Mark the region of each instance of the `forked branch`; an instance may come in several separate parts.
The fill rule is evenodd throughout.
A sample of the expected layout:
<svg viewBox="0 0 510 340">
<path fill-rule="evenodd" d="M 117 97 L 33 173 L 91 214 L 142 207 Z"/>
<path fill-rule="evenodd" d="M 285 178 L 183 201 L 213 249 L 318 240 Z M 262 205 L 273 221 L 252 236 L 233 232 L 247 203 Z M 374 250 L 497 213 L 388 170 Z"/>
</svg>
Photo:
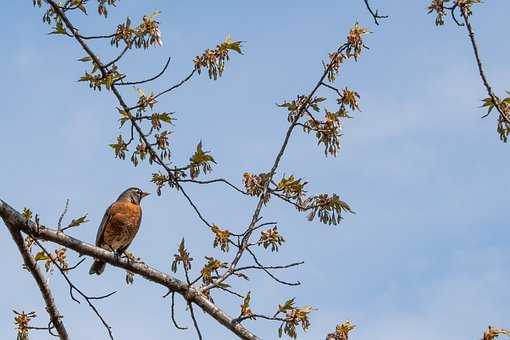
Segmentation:
<svg viewBox="0 0 510 340">
<path fill-rule="evenodd" d="M 228 315 L 219 307 L 213 303 L 194 286 L 189 287 L 187 283 L 180 280 L 145 264 L 118 257 L 113 253 L 69 236 L 57 230 L 44 227 L 44 226 L 37 227 L 33 221 L 25 221 L 22 215 L 0 199 L 0 216 L 8 227 L 12 235 L 18 235 L 17 245 L 19 240 L 23 241 L 19 232 L 21 231 L 38 239 L 46 240 L 60 245 L 73 250 L 80 254 L 90 256 L 98 259 L 116 267 L 124 269 L 139 275 L 145 279 L 165 287 L 172 292 L 176 292 L 192 303 L 200 307 L 204 312 L 212 317 L 240 338 L 250 340 L 257 340 L 259 338 L 239 323 L 235 323 L 233 318 Z M 52 296 L 45 291 L 44 296 L 51 308 L 56 327 L 61 327 L 61 331 L 65 331 L 59 317 L 60 315 L 54 304 Z M 38 281 L 39 285 L 44 287 L 44 281 Z M 68 339 L 67 335 L 61 339 Z"/>
</svg>

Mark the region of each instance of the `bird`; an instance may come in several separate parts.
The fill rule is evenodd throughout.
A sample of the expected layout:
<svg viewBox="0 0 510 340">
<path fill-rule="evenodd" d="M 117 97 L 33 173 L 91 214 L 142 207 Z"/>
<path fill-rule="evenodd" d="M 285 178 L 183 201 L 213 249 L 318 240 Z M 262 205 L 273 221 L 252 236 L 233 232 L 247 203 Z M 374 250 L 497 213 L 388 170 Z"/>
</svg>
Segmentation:
<svg viewBox="0 0 510 340">
<path fill-rule="evenodd" d="M 108 207 L 99 226 L 96 238 L 96 246 L 112 251 L 117 255 L 122 254 L 129 246 L 138 232 L 141 223 L 142 213 L 140 204 L 141 200 L 150 194 L 136 187 L 131 187 L 121 193 L 115 202 Z M 100 275 L 105 269 L 106 263 L 100 260 L 96 259 L 89 270 L 90 275 L 95 274 Z"/>
</svg>

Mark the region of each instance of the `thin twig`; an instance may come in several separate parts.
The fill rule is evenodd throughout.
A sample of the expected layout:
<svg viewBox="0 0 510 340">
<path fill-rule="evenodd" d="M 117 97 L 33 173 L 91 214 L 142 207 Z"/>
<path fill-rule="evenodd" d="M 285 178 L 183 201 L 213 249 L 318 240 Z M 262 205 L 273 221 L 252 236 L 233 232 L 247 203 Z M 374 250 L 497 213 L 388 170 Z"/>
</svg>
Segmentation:
<svg viewBox="0 0 510 340">
<path fill-rule="evenodd" d="M 64 209 L 59 218 L 57 226 L 60 231 L 61 229 L 61 227 L 62 221 L 66 213 L 67 213 L 70 200 L 68 199 L 66 199 L 66 201 Z"/>
<path fill-rule="evenodd" d="M 87 259 L 84 259 L 86 258 L 82 259 L 78 262 L 78 263 L 71 267 L 65 268 L 62 269 L 67 272 L 72 270 L 76 268 Z"/>
<path fill-rule="evenodd" d="M 234 322 L 239 323 L 247 319 L 254 319 L 258 318 L 267 320 L 272 321 L 278 321 L 283 322 L 287 321 L 286 319 L 273 316 L 273 317 L 268 316 L 260 314 L 251 314 L 249 315 L 237 318 Z"/>
<path fill-rule="evenodd" d="M 322 85 L 330 89 L 336 93 L 340 97 L 342 97 L 342 94 L 339 89 L 331 85 L 324 82 L 322 82 Z"/>
<path fill-rule="evenodd" d="M 188 76 L 187 76 L 182 80 L 176 84 L 165 90 L 160 92 L 152 97 L 155 99 L 178 88 L 190 80 L 197 71 L 195 67 Z M 126 110 L 131 111 L 139 108 L 140 106 L 141 105 L 137 105 L 132 107 L 127 107 Z M 124 85 L 120 83 L 116 85 Z"/>
<path fill-rule="evenodd" d="M 193 77 L 197 70 L 198 69 L 194 68 L 189 75 L 178 83 L 172 86 L 168 89 L 161 92 L 154 96 L 157 98 L 167 93 L 172 91 L 177 88 L 181 86 Z"/>
<path fill-rule="evenodd" d="M 124 55 L 129 49 L 129 47 L 130 46 L 126 45 L 122 52 L 114 59 L 110 62 L 104 65 L 105 68 L 107 68 L 118 62 Z"/>
<path fill-rule="evenodd" d="M 117 35 L 114 33 L 109 35 L 105 35 L 89 36 L 84 36 L 80 34 L 77 33 L 77 37 L 78 36 L 82 39 L 86 40 L 101 39 L 107 39 L 115 37 Z"/>
<path fill-rule="evenodd" d="M 116 84 L 120 86 L 129 85 L 136 85 L 145 83 L 150 82 L 155 80 L 164 74 L 169 65 L 169 64 L 171 60 L 170 56 L 167 60 L 167 61 L 162 70 L 156 75 L 150 78 L 140 81 L 128 82 L 124 82 L 118 83 Z"/>
<path fill-rule="evenodd" d="M 236 268 L 235 272 L 237 272 L 250 269 L 271 270 L 282 269 L 287 269 L 292 267 L 297 266 L 304 264 L 304 261 L 299 261 L 301 262 L 297 262 L 286 265 L 274 266 L 250 266 L 240 267 Z"/>
<path fill-rule="evenodd" d="M 457 25 L 461 27 L 464 26 L 465 26 L 465 24 L 460 22 L 457 18 L 456 15 L 456 9 L 458 8 L 458 4 L 456 2 L 453 6 L 449 7 L 445 7 L 445 8 L 450 10 L 452 18 Z"/>
<path fill-rule="evenodd" d="M 494 93 L 490 84 L 486 76 L 480 56 L 477 43 L 475 39 L 474 31 L 469 20 L 467 12 L 461 7 L 460 11 L 467 29 L 475 57 L 479 72 L 480 76 L 488 94 L 497 110 L 500 114 L 500 118 L 504 120 L 508 124 L 510 124 L 510 119 L 500 106 L 498 102 L 498 98 Z"/>
<path fill-rule="evenodd" d="M 264 266 L 260 263 L 256 256 L 251 250 L 250 248 L 245 249 L 250 253 L 252 257 L 255 262 L 259 267 L 261 269 L 269 276 L 274 280 L 279 283 L 285 285 L 292 286 L 296 286 L 301 285 L 301 281 L 294 282 L 290 282 L 284 281 L 278 278 L 273 274 Z"/>
<path fill-rule="evenodd" d="M 202 335 L 200 330 L 196 319 L 195 316 L 192 304 L 191 302 L 188 302 L 188 305 L 191 317 L 193 321 L 194 326 L 197 332 L 199 340 L 203 340 Z"/>
<path fill-rule="evenodd" d="M 181 185 L 180 187 L 179 185 L 179 189 L 185 197 L 186 199 L 195 211 L 201 221 L 205 224 L 210 228 L 214 227 L 213 226 L 212 224 L 207 221 L 200 211 L 197 206 L 190 197 Z"/>
<path fill-rule="evenodd" d="M 177 329 L 182 330 L 186 330 L 189 328 L 185 327 L 179 326 L 175 319 L 175 311 L 174 307 L 175 301 L 175 292 L 171 292 L 171 318 L 174 325 Z"/>
<path fill-rule="evenodd" d="M 369 3 L 368 0 L 364 0 L 364 2 L 366 6 L 373 18 L 376 25 L 379 25 L 378 19 L 384 19 L 389 17 L 385 15 L 380 15 L 378 14 L 378 10 L 374 10 L 376 11 L 374 12 Z"/>
<path fill-rule="evenodd" d="M 220 179 L 206 180 L 183 179 L 181 179 L 177 180 L 182 183 L 188 183 L 203 184 L 220 183 L 224 183 L 235 190 L 245 195 L 249 194 L 245 191 L 239 188 L 225 179 L 221 178 Z"/>
<path fill-rule="evenodd" d="M 242 295 L 234 291 L 227 288 L 226 287 L 218 286 L 219 289 L 227 292 L 242 299 L 246 298 Z"/>
<path fill-rule="evenodd" d="M 254 227 L 253 230 L 254 231 L 258 229 L 262 228 L 269 225 L 273 225 L 275 226 L 279 223 L 275 222 L 267 222 L 263 223 Z"/>
</svg>

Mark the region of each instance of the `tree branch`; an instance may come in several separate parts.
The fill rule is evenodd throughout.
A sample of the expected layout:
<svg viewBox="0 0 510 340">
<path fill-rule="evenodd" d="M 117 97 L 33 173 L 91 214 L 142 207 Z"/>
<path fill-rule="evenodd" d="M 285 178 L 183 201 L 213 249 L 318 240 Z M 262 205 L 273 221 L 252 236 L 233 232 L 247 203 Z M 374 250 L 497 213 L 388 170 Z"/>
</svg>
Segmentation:
<svg viewBox="0 0 510 340">
<path fill-rule="evenodd" d="M 140 106 L 129 107 L 119 91 L 116 84 L 111 84 L 111 90 L 121 107 L 125 112 L 130 114 L 129 119 L 132 125 L 137 132 L 143 142 L 147 147 L 148 152 L 155 162 L 164 168 L 170 179 L 174 180 L 176 186 L 184 195 L 198 215 L 201 220 L 210 228 L 212 226 L 200 213 L 197 206 L 193 202 L 189 196 L 175 179 L 175 176 L 173 171 L 161 158 L 153 148 L 148 140 L 141 127 L 137 122 L 137 118 L 133 115 L 131 115 L 130 112 Z M 45 0 L 53 9 L 58 16 L 60 17 L 67 28 L 78 43 L 92 60 L 101 73 L 102 77 L 106 77 L 108 73 L 106 66 L 102 63 L 98 57 L 81 37 L 77 28 L 73 25 L 69 19 L 57 4 L 52 0 Z M 188 81 L 198 71 L 195 67 L 189 75 L 178 83 L 166 90 L 161 92 L 154 96 L 154 99 L 179 87 Z"/>
<path fill-rule="evenodd" d="M 80 240 L 69 236 L 54 229 L 43 227 L 38 228 L 32 221 L 26 223 L 22 215 L 0 199 L 0 216 L 11 230 L 18 232 L 22 231 L 35 237 L 62 245 L 81 254 L 90 256 L 98 259 L 116 267 L 125 269 L 139 275 L 147 280 L 158 284 L 167 288 L 171 291 L 180 294 L 186 299 L 199 306 L 205 312 L 240 338 L 248 340 L 259 340 L 259 338 L 243 326 L 235 323 L 233 318 L 228 315 L 216 305 L 210 301 L 195 287 L 189 287 L 188 284 L 143 263 L 134 262 L 124 258 L 120 258 L 113 253 Z"/>
<path fill-rule="evenodd" d="M 171 318 L 174 325 L 177 329 L 182 330 L 187 330 L 187 327 L 183 327 L 178 325 L 177 321 L 175 319 L 175 292 L 171 292 Z"/>
<path fill-rule="evenodd" d="M 376 11 L 374 12 L 369 3 L 368 0 L 364 0 L 364 2 L 368 10 L 372 16 L 376 25 L 379 25 L 378 19 L 384 19 L 389 17 L 386 15 L 380 15 L 378 14 L 378 10 L 374 10 Z"/>
<path fill-rule="evenodd" d="M 193 306 L 190 301 L 189 303 L 188 301 L 188 305 L 191 317 L 195 328 L 197 332 L 197 334 L 199 338 L 199 340 L 203 340 L 203 338 L 201 332 L 199 328 L 198 323 L 195 316 Z"/>
<path fill-rule="evenodd" d="M 49 315 L 52 324 L 56 329 L 61 340 L 70 340 L 66 329 L 62 321 L 62 316 L 59 312 L 54 300 L 54 298 L 41 270 L 37 266 L 35 259 L 31 255 L 29 251 L 26 247 L 22 236 L 20 232 L 19 223 L 24 224 L 22 215 L 15 219 L 3 219 L 6 225 L 23 258 L 25 265 L 32 275 L 38 286 L 46 305 L 46 309 Z M 2 208 L 4 203 L 0 200 L 2 203 Z"/>
<path fill-rule="evenodd" d="M 73 294 L 73 290 L 77 292 L 85 299 L 89 306 L 94 312 L 108 332 L 110 339 L 115 340 L 114 339 L 111 327 L 107 322 L 95 306 L 90 300 L 97 300 L 104 299 L 111 296 L 117 292 L 115 291 L 110 293 L 102 296 L 89 296 L 84 293 L 71 281 L 66 273 L 66 270 L 62 268 L 52 256 L 48 250 L 35 238 L 35 242 L 38 246 L 49 258 L 53 264 L 60 272 L 68 284 L 70 294 L 72 299 L 78 303 L 81 302 L 75 298 Z"/>
<path fill-rule="evenodd" d="M 155 80 L 164 74 L 169 65 L 171 59 L 170 56 L 167 60 L 167 61 L 162 70 L 156 75 L 152 77 L 141 81 L 125 82 L 117 83 L 117 85 L 136 85 L 145 83 L 150 82 Z"/>
<path fill-rule="evenodd" d="M 251 220 L 244 234 L 240 245 L 237 252 L 225 273 L 219 278 L 212 283 L 202 289 L 206 291 L 215 287 L 219 284 L 225 281 L 228 277 L 232 275 L 243 254 L 248 248 L 250 238 L 255 229 L 257 229 L 256 224 L 260 220 L 260 216 L 266 197 L 270 190 L 270 184 L 280 164 L 280 162 L 286 150 L 294 129 L 298 124 L 299 119 L 306 113 L 312 99 L 324 82 L 324 80 L 333 66 L 333 64 L 329 63 L 316 83 L 305 99 L 301 106 L 297 110 L 295 117 L 292 120 L 287 130 L 282 144 L 276 156 L 272 166 L 269 172 L 267 172 L 267 180 L 264 186 L 256 207 L 252 215 Z M 335 52 L 340 53 L 348 48 L 349 44 L 343 44 Z"/>
<path fill-rule="evenodd" d="M 179 179 L 178 182 L 185 183 L 206 184 L 217 183 L 221 182 L 226 184 L 228 186 L 240 193 L 245 195 L 249 194 L 245 191 L 239 188 L 227 180 L 222 178 L 218 178 L 220 179 L 204 180 L 184 179 Z"/>
<path fill-rule="evenodd" d="M 474 31 L 468 17 L 468 14 L 465 9 L 461 8 L 460 9 L 461 14 L 464 20 L 465 25 L 469 35 L 470 40 L 475 57 L 480 76 L 484 86 L 488 94 L 497 110 L 500 114 L 500 119 L 504 120 L 508 124 L 510 124 L 510 118 L 502 109 L 499 104 L 498 98 L 494 93 L 491 86 L 488 81 L 487 77 L 486 77 L 482 62 L 480 57 L 478 48 L 477 43 L 475 39 Z"/>
</svg>

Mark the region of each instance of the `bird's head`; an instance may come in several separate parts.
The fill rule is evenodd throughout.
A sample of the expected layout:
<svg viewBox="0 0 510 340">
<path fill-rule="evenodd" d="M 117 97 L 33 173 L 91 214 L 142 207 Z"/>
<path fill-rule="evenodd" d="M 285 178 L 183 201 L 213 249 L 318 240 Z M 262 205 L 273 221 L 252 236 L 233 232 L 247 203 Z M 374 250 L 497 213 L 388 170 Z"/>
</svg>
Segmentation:
<svg viewBox="0 0 510 340">
<path fill-rule="evenodd" d="M 143 198 L 150 194 L 146 192 L 145 192 L 140 189 L 135 187 L 132 187 L 126 190 L 119 196 L 118 201 L 129 201 L 136 204 L 140 204 L 140 203 L 142 199 Z"/>
</svg>

